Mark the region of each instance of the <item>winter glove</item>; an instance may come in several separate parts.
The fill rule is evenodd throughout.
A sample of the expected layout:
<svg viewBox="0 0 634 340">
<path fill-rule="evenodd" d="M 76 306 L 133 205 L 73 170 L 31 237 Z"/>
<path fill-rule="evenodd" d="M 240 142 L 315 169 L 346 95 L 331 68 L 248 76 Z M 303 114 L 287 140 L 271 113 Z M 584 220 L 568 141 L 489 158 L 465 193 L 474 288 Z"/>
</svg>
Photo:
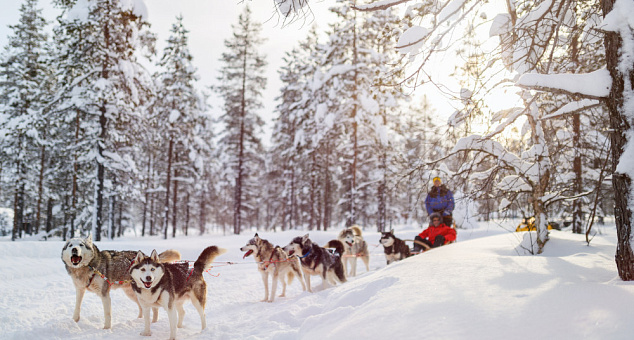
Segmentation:
<svg viewBox="0 0 634 340">
<path fill-rule="evenodd" d="M 445 237 L 443 235 L 439 235 L 437 236 L 436 236 L 433 243 L 433 247 L 438 247 L 444 245 L 445 241 Z"/>
</svg>

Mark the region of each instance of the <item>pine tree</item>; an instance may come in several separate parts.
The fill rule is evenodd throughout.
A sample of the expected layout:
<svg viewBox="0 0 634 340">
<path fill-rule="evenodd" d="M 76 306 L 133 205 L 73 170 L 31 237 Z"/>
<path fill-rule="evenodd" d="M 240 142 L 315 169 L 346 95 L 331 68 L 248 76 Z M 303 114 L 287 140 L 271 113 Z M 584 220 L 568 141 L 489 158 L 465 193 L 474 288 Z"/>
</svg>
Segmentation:
<svg viewBox="0 0 634 340">
<path fill-rule="evenodd" d="M 0 119 L 0 128 L 3 162 L 2 167 L 11 169 L 15 180 L 12 184 L 14 193 L 13 200 L 14 218 L 12 240 L 16 239 L 24 231 L 30 234 L 38 231 L 43 191 L 43 178 L 46 165 L 45 155 L 47 122 L 45 105 L 50 95 L 49 91 L 52 81 L 47 65 L 47 36 L 44 32 L 46 21 L 42 16 L 36 0 L 27 0 L 20 6 L 20 20 L 18 24 L 10 27 L 13 31 L 13 35 L 9 37 L 9 43 L 2 55 L 0 66 L 0 95 L 3 99 L 4 119 Z M 35 204 L 36 216 L 24 216 L 27 204 Z M 35 198 L 36 203 L 30 202 L 29 198 Z"/>
<path fill-rule="evenodd" d="M 160 161 L 165 165 L 165 186 L 166 190 L 163 221 L 164 231 L 164 237 L 167 238 L 170 215 L 172 211 L 172 237 L 175 237 L 177 227 L 179 183 L 186 184 L 193 181 L 186 178 L 195 172 L 193 164 L 196 159 L 189 159 L 190 155 L 197 155 L 190 149 L 194 147 L 196 133 L 204 134 L 202 130 L 208 128 L 203 121 L 207 118 L 201 114 L 201 98 L 195 89 L 196 71 L 192 64 L 192 57 L 188 47 L 188 32 L 183 25 L 183 19 L 180 15 L 171 29 L 171 33 L 159 64 L 162 71 L 155 76 L 160 84 L 156 101 L 153 105 L 154 117 L 159 128 L 158 135 L 167 136 L 166 145 L 162 146 L 164 158 Z M 179 188 L 188 192 L 192 188 Z M 173 204 L 170 210 L 170 198 Z M 183 193 L 186 198 L 188 193 Z"/>
<path fill-rule="evenodd" d="M 266 63 L 264 57 L 258 53 L 257 48 L 263 41 L 259 36 L 262 25 L 252 20 L 250 8 L 246 6 L 244 11 L 239 17 L 237 25 L 232 26 L 234 31 L 232 39 L 225 40 L 225 46 L 228 51 L 223 54 L 221 60 L 222 66 L 218 80 L 221 85 L 215 86 L 214 89 L 224 101 L 223 113 L 221 120 L 225 126 L 225 130 L 219 142 L 219 147 L 229 157 L 228 161 L 232 171 L 229 176 L 236 180 L 233 186 L 233 226 L 235 234 L 239 234 L 243 224 L 243 217 L 248 216 L 253 217 L 255 202 L 258 194 L 254 192 L 258 178 L 261 174 L 258 169 L 263 169 L 263 149 L 259 135 L 263 121 L 256 111 L 262 107 L 261 99 L 262 91 L 266 85 L 266 79 L 263 74 Z"/>
<path fill-rule="evenodd" d="M 110 216 L 110 226 L 114 227 L 115 213 L 106 214 L 108 207 L 105 200 L 110 199 L 113 210 L 118 196 L 132 194 L 125 191 L 138 181 L 135 176 L 136 163 L 132 146 L 138 141 L 136 131 L 144 130 L 139 126 L 144 123 L 139 113 L 148 100 L 152 87 L 150 78 L 137 60 L 137 52 L 153 43 L 153 36 L 146 31 L 147 23 L 143 20 L 141 12 L 132 3 L 115 0 L 102 0 L 89 3 L 87 14 L 74 10 L 72 3 L 61 2 L 66 15 L 60 16 L 60 26 L 55 30 L 58 49 L 56 53 L 60 82 L 66 85 L 56 93 L 56 110 L 59 122 L 72 122 L 74 128 L 64 130 L 59 139 L 71 146 L 66 150 L 63 158 L 70 160 L 65 164 L 72 164 L 72 196 L 68 200 L 71 228 L 77 223 L 83 225 L 82 229 L 91 227 L 96 241 L 104 234 L 105 216 Z M 117 234 L 110 230 L 110 235 Z"/>
</svg>

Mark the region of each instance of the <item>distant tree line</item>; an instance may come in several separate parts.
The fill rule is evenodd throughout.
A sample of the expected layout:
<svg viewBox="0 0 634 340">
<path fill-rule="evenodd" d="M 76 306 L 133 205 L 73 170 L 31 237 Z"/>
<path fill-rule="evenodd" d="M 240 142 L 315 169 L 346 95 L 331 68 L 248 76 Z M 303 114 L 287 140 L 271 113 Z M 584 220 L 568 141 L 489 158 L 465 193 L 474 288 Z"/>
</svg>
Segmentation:
<svg viewBox="0 0 634 340">
<path fill-rule="evenodd" d="M 480 41 L 465 33 L 464 48 L 455 50 L 466 61 L 454 74 L 462 80 L 461 106 L 446 127 L 426 99 L 414 102 L 406 95 L 426 77 L 411 77 L 411 57 L 397 48 L 399 36 L 430 8 L 415 5 L 404 17 L 389 8 L 368 11 L 352 9 L 349 1 L 340 1 L 331 9 L 339 19 L 327 29 L 325 41 L 315 29 L 286 56 L 280 73 L 282 84 L 270 143 L 263 143 L 262 96 L 267 80 L 264 74 L 266 59 L 260 52 L 260 24 L 253 21 L 248 5 L 238 19 L 220 60 L 220 76 L 210 89 L 222 99 L 221 117 L 212 117 L 206 101 L 208 94 L 196 88 L 197 72 L 188 48 L 188 32 L 177 17 L 164 51 L 155 51 L 155 37 L 139 11 L 118 0 L 98 0 L 81 12 L 73 0 L 53 1 L 62 11 L 50 38 L 45 33 L 46 22 L 35 0 L 24 0 L 20 20 L 0 57 L 0 205 L 13 211 L 12 239 L 29 234 L 66 237 L 92 231 L 96 239 L 120 237 L 127 229 L 140 234 L 167 237 L 216 229 L 237 233 L 247 230 L 325 229 L 358 224 L 383 232 L 398 224 L 423 224 L 426 217 L 422 204 L 432 177 L 440 174 L 463 202 L 477 202 L 472 215 L 485 219 L 506 215 L 521 216 L 544 214 L 546 219 L 569 218 L 579 233 L 584 231 L 580 221 L 590 221 L 593 211 L 602 216 L 611 213 L 611 197 L 603 182 L 611 163 L 605 161 L 606 124 L 600 117 L 605 108 L 598 105 L 533 123 L 530 116 L 523 125 L 505 124 L 512 133 L 487 132 L 487 143 L 465 144 L 476 129 L 476 122 L 491 113 L 485 95 L 490 55 L 480 52 Z M 580 39 L 574 63 L 563 53 L 553 53 L 550 62 L 563 70 L 577 65 L 576 70 L 605 58 L 601 44 Z M 569 100 L 564 93 L 540 98 L 536 110 L 546 116 Z M 494 121 L 510 121 L 537 111 L 519 109 L 493 114 Z M 535 178 L 521 164 L 536 164 L 548 174 L 547 180 Z M 500 161 L 503 154 L 519 155 L 517 163 Z M 143 65 L 153 60 L 157 72 L 150 73 Z"/>
</svg>

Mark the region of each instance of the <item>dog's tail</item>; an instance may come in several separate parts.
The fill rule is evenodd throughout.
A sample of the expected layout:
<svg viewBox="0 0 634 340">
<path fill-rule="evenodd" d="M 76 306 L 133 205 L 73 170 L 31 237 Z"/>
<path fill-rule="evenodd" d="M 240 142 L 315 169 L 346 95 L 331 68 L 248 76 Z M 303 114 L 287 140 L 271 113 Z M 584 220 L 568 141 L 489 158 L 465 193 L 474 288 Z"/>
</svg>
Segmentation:
<svg viewBox="0 0 634 340">
<path fill-rule="evenodd" d="M 210 268 L 212 263 L 216 257 L 226 252 L 228 250 L 221 248 L 216 247 L 218 246 L 210 246 L 203 250 L 194 264 L 194 272 L 202 274 L 205 271 Z"/>
<path fill-rule="evenodd" d="M 288 271 L 287 276 L 287 283 L 290 285 L 293 281 L 295 277 L 295 275 L 293 271 L 291 270 L 292 271 Z"/>
<path fill-rule="evenodd" d="M 357 225 L 354 225 L 349 228 L 352 229 L 354 235 L 357 236 L 362 236 L 362 231 L 361 227 Z"/>
<path fill-rule="evenodd" d="M 331 240 L 323 247 L 326 248 L 334 248 L 337 254 L 338 252 L 339 256 L 343 256 L 345 250 L 344 246 L 342 242 L 338 240 Z"/>
<path fill-rule="evenodd" d="M 180 261 L 181 259 L 181 254 L 177 250 L 171 249 L 169 249 L 159 254 L 159 261 L 162 263 L 166 263 Z"/>
</svg>

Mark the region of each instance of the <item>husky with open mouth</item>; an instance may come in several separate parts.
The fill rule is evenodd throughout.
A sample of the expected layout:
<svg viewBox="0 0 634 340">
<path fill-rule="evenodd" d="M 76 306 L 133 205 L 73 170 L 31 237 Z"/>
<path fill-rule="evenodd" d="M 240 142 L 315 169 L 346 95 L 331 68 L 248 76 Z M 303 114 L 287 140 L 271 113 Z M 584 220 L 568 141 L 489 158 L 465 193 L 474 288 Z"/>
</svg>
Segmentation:
<svg viewBox="0 0 634 340">
<path fill-rule="evenodd" d="M 202 274 L 209 268 L 216 257 L 226 252 L 226 250 L 213 245 L 203 250 L 194 264 L 193 268 L 189 270 L 189 264 L 185 262 L 175 263 L 161 263 L 157 253 L 154 249 L 149 257 L 139 251 L 135 259 L 135 263 L 129 270 L 132 281 L 131 286 L 135 293 L 143 310 L 145 328 L 141 334 L 143 336 L 151 336 L 149 312 L 150 307 L 162 307 L 167 311 L 170 327 L 170 339 L 176 339 L 176 328 L 182 328 L 185 311 L 183 307 L 185 301 L 190 300 L 198 312 L 201 319 L 202 330 L 206 328 L 205 308 L 207 292 L 207 286 Z"/>
<path fill-rule="evenodd" d="M 73 318 L 75 322 L 79 322 L 81 305 L 86 290 L 95 293 L 101 298 L 104 311 L 104 329 L 110 329 L 112 324 L 110 289 L 122 288 L 126 295 L 139 306 L 139 319 L 142 315 L 142 311 L 137 299 L 130 285 L 131 279 L 128 271 L 138 253 L 134 251 L 99 250 L 92 240 L 91 234 L 86 238 L 72 238 L 63 246 L 61 257 L 68 273 L 71 277 L 76 290 L 76 300 Z M 180 253 L 175 250 L 167 250 L 159 255 L 159 261 L 168 262 L 180 260 Z M 158 314 L 155 310 L 154 315 L 154 322 L 156 322 Z"/>
<path fill-rule="evenodd" d="M 253 254 L 263 281 L 265 293 L 263 302 L 274 302 L 278 280 L 282 285 L 282 292 L 280 297 L 285 297 L 287 283 L 286 281 L 287 277 L 289 285 L 295 276 L 297 276 L 305 292 L 306 286 L 304 282 L 300 262 L 297 257 L 289 257 L 287 253 L 281 248 L 272 244 L 267 240 L 263 239 L 256 233 L 254 237 L 248 241 L 246 245 L 239 249 L 245 253 L 243 259 Z M 272 286 L 269 298 L 269 285 L 268 278 L 270 274 L 272 278 Z"/>
</svg>

